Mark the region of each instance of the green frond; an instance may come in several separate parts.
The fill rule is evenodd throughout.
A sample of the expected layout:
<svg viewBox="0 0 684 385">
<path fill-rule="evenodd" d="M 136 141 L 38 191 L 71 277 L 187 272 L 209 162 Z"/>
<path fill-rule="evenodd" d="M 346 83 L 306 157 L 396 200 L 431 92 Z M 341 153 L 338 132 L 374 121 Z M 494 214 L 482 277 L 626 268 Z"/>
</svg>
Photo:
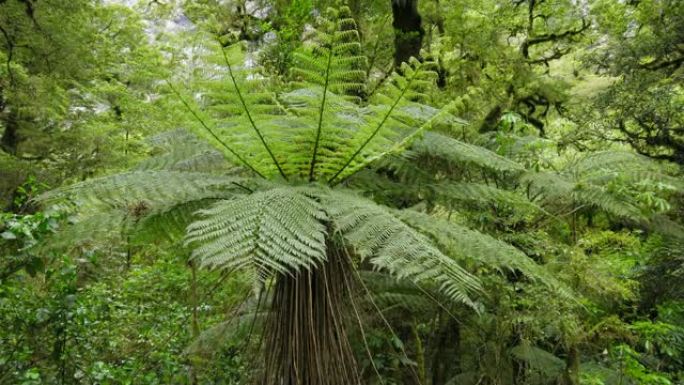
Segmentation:
<svg viewBox="0 0 684 385">
<path fill-rule="evenodd" d="M 232 310 L 228 318 L 209 327 L 201 332 L 199 336 L 185 349 L 184 353 L 193 356 L 210 356 L 218 350 L 226 346 L 226 344 L 231 344 L 243 347 L 250 332 L 254 330 L 261 330 L 266 321 L 269 314 L 269 306 L 264 303 L 259 304 L 259 300 L 258 296 L 251 296 L 242 303 Z"/>
<path fill-rule="evenodd" d="M 435 283 L 443 293 L 453 300 L 474 305 L 468 294 L 481 290 L 478 280 L 467 272 L 454 260 L 446 256 L 431 243 L 429 239 L 405 224 L 389 210 L 370 201 L 347 192 L 332 190 L 321 198 L 335 232 L 343 238 L 346 246 L 350 248 L 363 260 L 367 260 L 376 268 L 387 272 L 398 278 L 411 280 L 418 284 Z"/>
<path fill-rule="evenodd" d="M 359 273 L 364 285 L 369 291 L 371 295 L 371 299 L 382 312 L 399 311 L 401 315 L 407 312 L 417 315 L 433 314 L 436 309 L 439 305 L 436 300 L 428 298 L 423 288 L 419 287 L 413 282 L 405 280 L 398 280 L 392 276 L 376 271 L 360 271 Z"/>
<path fill-rule="evenodd" d="M 542 209 L 534 203 L 529 201 L 525 196 L 517 192 L 497 188 L 489 185 L 477 183 L 455 182 L 438 183 L 430 184 L 429 187 L 434 193 L 439 201 L 443 202 L 446 206 L 453 206 L 459 202 L 468 202 L 480 205 L 491 204 L 506 205 L 527 211 L 533 211 L 540 212 Z"/>
<path fill-rule="evenodd" d="M 400 157 L 393 158 L 389 157 L 380 165 L 393 173 L 391 178 L 376 170 L 361 171 L 348 181 L 348 185 L 373 195 L 376 201 L 381 197 L 386 197 L 393 202 L 400 202 L 404 199 L 419 201 L 425 200 L 458 210 L 466 203 L 470 207 L 491 207 L 491 205 L 502 205 L 514 208 L 521 214 L 528 214 L 545 212 L 543 208 L 526 198 L 521 192 L 502 189 L 481 183 L 454 182 L 447 180 L 435 181 L 434 175 L 429 173 L 419 165 Z"/>
<path fill-rule="evenodd" d="M 412 57 L 408 62 L 403 62 L 398 72 L 392 73 L 388 81 L 384 82 L 382 87 L 372 96 L 375 103 L 393 105 L 398 100 L 403 100 L 412 102 L 425 103 L 429 100 L 428 93 L 434 86 L 438 76 L 436 70 L 438 65 L 433 61 L 429 60 L 419 61 Z"/>
<path fill-rule="evenodd" d="M 568 171 L 578 174 L 583 175 L 591 174 L 599 172 L 606 172 L 607 170 L 618 171 L 624 171 L 636 168 L 643 170 L 657 170 L 661 168 L 653 161 L 643 156 L 631 152 L 621 151 L 601 151 L 591 153 L 580 158 L 569 167 Z"/>
<path fill-rule="evenodd" d="M 308 196 L 299 188 L 283 187 L 258 192 L 242 197 L 219 201 L 207 209 L 199 211 L 200 220 L 193 222 L 188 228 L 186 242 L 194 247 L 192 257 L 197 260 L 202 266 L 223 269 L 250 269 L 257 272 L 262 279 L 272 274 L 294 274 L 302 269 L 312 269 L 326 260 L 326 229 L 323 223 L 327 217 L 320 204 Z"/>
<path fill-rule="evenodd" d="M 153 148 L 152 156 L 144 160 L 137 165 L 134 169 L 143 171 L 156 170 L 210 172 L 220 170 L 226 170 L 229 166 L 223 154 L 210 145 L 194 135 L 184 130 L 177 130 L 166 132 L 151 137 L 148 141 Z"/>
<path fill-rule="evenodd" d="M 396 155 L 390 154 L 377 161 L 374 165 L 376 170 L 390 170 L 392 174 L 400 181 L 404 182 L 408 185 L 423 185 L 435 182 L 435 174 L 421 164 L 405 157 L 401 154 Z M 354 176 L 356 178 L 358 174 Z"/>
<path fill-rule="evenodd" d="M 547 171 L 526 174 L 520 179 L 529 186 L 528 190 L 541 202 L 547 204 L 563 204 L 574 207 L 589 206 L 623 219 L 643 223 L 648 221 L 641 204 L 635 199 L 634 192 L 638 184 L 647 181 L 666 184 L 675 190 L 679 188 L 680 181 L 666 174 L 660 165 L 642 156 L 633 153 L 614 151 L 604 151 L 583 156 L 557 172 Z"/>
<path fill-rule="evenodd" d="M 37 199 L 43 203 L 71 210 L 75 208 L 78 212 L 71 219 L 71 223 L 59 232 L 61 238 L 75 242 L 104 241 L 114 238 L 119 238 L 127 234 L 141 240 L 160 236 L 166 239 L 177 240 L 191 220 L 192 212 L 216 199 L 225 199 L 245 191 L 240 183 L 244 179 L 207 173 L 175 171 L 133 171 L 131 172 L 92 179 L 48 192 Z"/>
<path fill-rule="evenodd" d="M 314 35 L 306 39 L 307 43 L 303 49 L 294 53 L 295 63 L 292 72 L 296 83 L 323 87 L 324 95 L 328 91 L 339 95 L 358 96 L 362 94 L 365 86 L 365 77 L 366 57 L 359 54 L 361 50 L 360 40 L 355 21 L 348 7 L 343 7 L 338 10 L 328 8 L 326 17 L 319 18 Z M 323 109 L 325 100 L 320 101 Z"/>
<path fill-rule="evenodd" d="M 669 218 L 665 215 L 659 214 L 661 215 L 655 215 L 652 220 L 653 229 L 658 232 L 665 235 L 670 238 L 672 243 L 679 243 L 681 246 L 681 250 L 684 250 L 684 226 Z"/>
<path fill-rule="evenodd" d="M 423 88 L 434 85 L 436 77 L 432 69 L 435 64 L 429 61 L 421 62 L 413 59 L 409 62 L 402 65 L 402 74 L 393 73 L 392 78 L 383 89 L 376 94 L 373 99 L 374 104 L 369 109 L 373 112 L 372 117 L 365 125 L 360 127 L 349 156 L 342 166 L 328 179 L 329 183 L 339 180 L 343 180 L 374 161 L 405 147 L 416 137 L 426 129 L 431 127 L 435 120 L 447 114 L 449 108 L 437 109 L 419 105 L 415 101 L 425 102 L 425 99 L 417 97 Z"/>
<path fill-rule="evenodd" d="M 569 196 L 575 187 L 575 185 L 572 181 L 553 171 L 541 171 L 539 172 L 529 172 L 522 175 L 520 179 L 522 183 L 529 185 L 529 190 L 531 195 L 542 194 L 545 196 L 559 197 L 560 196 Z"/>
<path fill-rule="evenodd" d="M 322 130 L 329 125 L 324 122 L 328 117 L 326 104 L 328 93 L 335 93 L 340 95 L 356 93 L 358 95 L 362 92 L 365 81 L 365 73 L 362 69 L 365 65 L 365 57 L 358 55 L 361 47 L 358 33 L 356 29 L 356 24 L 348 8 L 338 10 L 327 10 L 331 17 L 320 21 L 316 40 L 317 44 L 313 50 L 306 52 L 300 52 L 295 55 L 296 62 L 293 71 L 294 75 L 312 85 L 320 86 L 322 90 L 315 127 L 315 136 L 311 152 L 311 159 L 308 174 L 308 181 L 316 180 L 316 169 L 322 135 L 329 135 Z"/>
<path fill-rule="evenodd" d="M 637 183 L 646 180 L 669 184 L 675 189 L 684 190 L 684 184 L 681 179 L 668 175 L 664 166 L 644 156 L 630 152 L 622 151 L 602 151 L 588 154 L 582 157 L 562 171 L 565 175 L 571 175 L 576 179 L 595 184 L 604 184 L 614 181 Z"/>
<path fill-rule="evenodd" d="M 132 210 L 137 206 L 139 215 L 147 214 L 166 207 L 180 203 L 211 198 L 217 199 L 231 197 L 240 187 L 239 183 L 244 178 L 225 176 L 208 173 L 176 171 L 153 170 L 151 171 L 134 171 L 92 179 L 54 190 L 42 195 L 39 200 L 48 204 L 69 201 L 78 205 L 80 209 L 117 208 L 128 208 Z"/>
<path fill-rule="evenodd" d="M 212 201 L 208 199 L 180 203 L 137 215 L 131 212 L 135 207 L 121 208 L 112 208 L 108 210 L 96 211 L 82 211 L 71 217 L 69 223 L 61 227 L 53 239 L 48 243 L 52 246 L 95 245 L 104 245 L 115 248 L 125 240 L 129 244 L 146 244 L 164 242 L 177 243 L 183 239 L 186 227 L 194 220 L 194 212 L 209 205 Z"/>
<path fill-rule="evenodd" d="M 467 265 L 487 267 L 501 271 L 506 270 L 513 271 L 518 270 L 530 279 L 539 281 L 553 287 L 560 288 L 559 283 L 541 266 L 537 264 L 521 251 L 505 242 L 496 239 L 491 236 L 456 224 L 450 221 L 413 210 L 403 210 L 396 213 L 398 217 L 413 228 L 430 237 L 445 253 Z"/>
<path fill-rule="evenodd" d="M 549 139 L 540 137 L 536 135 L 529 135 L 521 136 L 510 133 L 505 133 L 498 131 L 493 131 L 481 136 L 488 141 L 495 141 L 499 143 L 503 142 L 507 144 L 503 148 L 505 157 L 512 159 L 523 159 L 530 156 L 531 151 L 538 151 L 542 149 L 549 149 L 556 145 Z"/>
<path fill-rule="evenodd" d="M 547 377 L 553 377 L 560 376 L 566 368 L 566 364 L 562 359 L 547 351 L 532 345 L 528 342 L 524 342 L 519 345 L 511 348 L 511 355 L 517 359 L 523 361 L 528 364 L 530 369 Z"/>
<path fill-rule="evenodd" d="M 212 199 L 203 199 L 205 200 L 190 201 L 181 203 L 168 207 L 163 210 L 159 210 L 140 219 L 133 218 L 133 223 L 129 225 L 132 242 L 141 243 L 141 244 L 159 240 L 165 240 L 174 243 L 182 241 L 185 237 L 186 229 L 196 218 L 195 213 L 199 210 L 205 208 L 216 200 Z"/>
<path fill-rule="evenodd" d="M 281 166 L 283 154 L 277 154 L 273 149 L 273 144 L 262 125 L 277 116 L 283 115 L 287 113 L 278 102 L 275 95 L 271 90 L 266 79 L 244 64 L 245 56 L 238 54 L 241 49 L 239 44 L 224 48 L 220 41 L 216 44 L 218 55 L 210 57 L 216 65 L 207 69 L 204 74 L 204 78 L 194 85 L 197 90 L 192 96 L 183 96 L 169 83 L 170 88 L 179 98 L 200 124 L 194 131 L 214 146 L 235 164 L 244 165 L 260 176 L 268 176 L 276 174 L 288 179 Z"/>
<path fill-rule="evenodd" d="M 50 249 L 66 249 L 77 248 L 83 246 L 97 248 L 105 248 L 115 252 L 124 241 L 132 223 L 127 216 L 127 212 L 119 209 L 106 209 L 95 212 L 86 212 L 78 213 L 69 218 L 68 222 L 64 224 L 51 236 L 45 241 L 43 246 Z"/>
<path fill-rule="evenodd" d="M 637 203 L 627 196 L 612 193 L 604 187 L 587 184 L 579 184 L 573 191 L 571 195 L 575 202 L 596 207 L 605 212 L 616 216 L 622 218 L 639 222 L 646 222 L 648 219 L 642 212 Z"/>
<path fill-rule="evenodd" d="M 493 152 L 482 147 L 466 143 L 442 134 L 434 132 L 426 132 L 423 137 L 415 141 L 404 156 L 410 159 L 414 159 L 420 157 L 434 157 L 442 159 L 455 164 L 470 164 L 481 168 L 498 172 L 504 172 L 519 173 L 524 171 L 524 167 L 512 160 L 501 156 Z"/>
</svg>

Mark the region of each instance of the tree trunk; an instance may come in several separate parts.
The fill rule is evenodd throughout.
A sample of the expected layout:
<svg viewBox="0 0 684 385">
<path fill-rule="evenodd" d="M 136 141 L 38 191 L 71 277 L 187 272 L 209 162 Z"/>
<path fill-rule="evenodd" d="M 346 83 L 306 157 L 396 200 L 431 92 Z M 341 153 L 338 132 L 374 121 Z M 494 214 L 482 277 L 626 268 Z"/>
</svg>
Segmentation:
<svg viewBox="0 0 684 385">
<path fill-rule="evenodd" d="M 458 366 L 458 354 L 460 342 L 460 329 L 458 323 L 445 313 L 441 313 L 438 322 L 438 331 L 434 342 L 435 350 L 433 355 L 431 369 L 432 373 L 432 385 L 444 385 L 453 375 L 457 374 Z"/>
<path fill-rule="evenodd" d="M 19 141 L 18 131 L 19 129 L 19 119 L 17 114 L 14 110 L 10 110 L 5 120 L 5 130 L 0 140 L 0 147 L 6 152 L 13 155 L 16 155 L 18 147 Z"/>
<path fill-rule="evenodd" d="M 395 35 L 395 51 L 394 60 L 397 67 L 403 62 L 407 62 L 410 57 L 419 57 L 423 39 L 425 32 L 422 26 L 422 20 L 417 8 L 418 0 L 392 0 L 393 24 Z"/>
<path fill-rule="evenodd" d="M 580 365 L 580 355 L 576 345 L 573 344 L 568 350 L 566 361 L 565 384 L 568 385 L 579 385 L 580 383 L 579 379 Z"/>
<path fill-rule="evenodd" d="M 263 347 L 265 351 L 265 366 L 261 385 L 355 385 L 359 383 L 359 377 L 353 352 L 349 343 L 345 321 L 350 318 L 347 310 L 350 303 L 354 306 L 350 287 L 353 276 L 353 269 L 346 253 L 338 252 L 331 246 L 327 262 L 313 271 L 303 271 L 293 275 L 278 275 L 273 291 L 273 295 Z"/>
</svg>

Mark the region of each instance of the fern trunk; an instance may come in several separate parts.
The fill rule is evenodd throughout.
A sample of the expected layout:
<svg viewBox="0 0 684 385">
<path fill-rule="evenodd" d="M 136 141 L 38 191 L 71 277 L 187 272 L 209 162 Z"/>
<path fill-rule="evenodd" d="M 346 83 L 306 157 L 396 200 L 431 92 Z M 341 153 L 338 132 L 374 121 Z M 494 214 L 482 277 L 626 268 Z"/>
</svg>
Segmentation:
<svg viewBox="0 0 684 385">
<path fill-rule="evenodd" d="M 443 385 L 447 383 L 450 378 L 457 373 L 460 368 L 458 354 L 460 346 L 461 334 L 460 325 L 447 314 L 441 311 L 437 320 L 437 330 L 434 343 L 435 349 L 432 357 L 431 378 L 432 385 Z"/>
<path fill-rule="evenodd" d="M 274 288 L 272 307 L 264 344 L 266 361 L 262 384 L 267 385 L 340 385 L 358 384 L 358 373 L 352 349 L 348 341 L 345 322 L 348 318 L 345 313 L 349 300 L 353 271 L 345 253 L 329 252 L 328 260 L 321 266 L 311 271 L 303 271 L 293 276 L 287 275 L 278 275 Z M 335 250 L 331 247 L 327 250 Z"/>
<path fill-rule="evenodd" d="M 568 385 L 580 385 L 580 354 L 577 345 L 573 344 L 568 350 L 566 361 L 565 384 Z"/>
</svg>

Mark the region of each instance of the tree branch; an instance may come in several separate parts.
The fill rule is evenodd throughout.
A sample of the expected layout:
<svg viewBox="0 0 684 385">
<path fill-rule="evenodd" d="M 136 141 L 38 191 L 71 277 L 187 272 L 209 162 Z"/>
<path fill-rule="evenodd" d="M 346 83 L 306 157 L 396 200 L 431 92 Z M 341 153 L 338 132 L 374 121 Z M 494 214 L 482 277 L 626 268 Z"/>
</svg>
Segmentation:
<svg viewBox="0 0 684 385">
<path fill-rule="evenodd" d="M 576 29 L 572 29 L 561 33 L 550 33 L 532 37 L 528 36 L 528 37 L 522 44 L 520 48 L 521 52 L 526 59 L 529 59 L 529 48 L 535 45 L 541 44 L 547 42 L 556 41 L 575 36 L 583 32 L 590 27 L 591 23 L 586 21 L 586 19 L 582 19 L 582 26 Z M 530 18 L 530 24 L 533 20 L 533 18 Z M 531 32 L 531 27 L 529 31 Z"/>
</svg>

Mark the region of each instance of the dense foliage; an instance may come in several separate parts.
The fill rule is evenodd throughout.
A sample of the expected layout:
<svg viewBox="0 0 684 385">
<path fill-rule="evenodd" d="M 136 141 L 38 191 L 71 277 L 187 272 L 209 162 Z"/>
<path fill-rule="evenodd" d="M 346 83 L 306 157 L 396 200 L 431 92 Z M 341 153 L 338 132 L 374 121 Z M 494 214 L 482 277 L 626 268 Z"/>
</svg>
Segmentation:
<svg viewBox="0 0 684 385">
<path fill-rule="evenodd" d="M 0 325 L 0 384 L 253 384 L 277 385 L 406 384 L 572 385 L 684 384 L 684 3 L 677 0 L 572 0 L 180 1 L 0 0 Z"/>
</svg>

